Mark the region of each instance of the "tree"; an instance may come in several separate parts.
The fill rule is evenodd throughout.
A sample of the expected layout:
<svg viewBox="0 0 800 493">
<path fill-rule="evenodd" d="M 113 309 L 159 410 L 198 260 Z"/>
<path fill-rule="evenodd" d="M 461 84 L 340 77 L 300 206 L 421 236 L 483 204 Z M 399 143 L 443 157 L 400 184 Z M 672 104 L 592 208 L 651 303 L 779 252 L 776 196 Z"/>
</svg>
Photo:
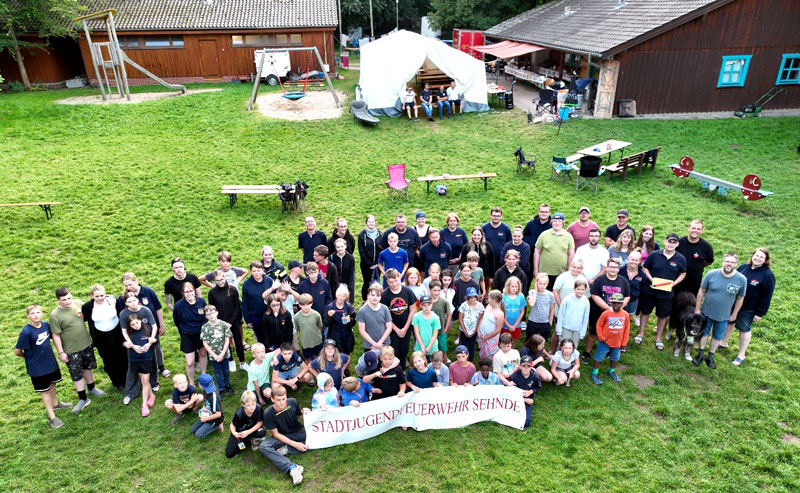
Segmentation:
<svg viewBox="0 0 800 493">
<path fill-rule="evenodd" d="M 377 37 L 394 29 L 398 20 L 395 16 L 399 16 L 399 28 L 418 30 L 421 17 L 427 14 L 431 6 L 431 0 L 400 0 L 396 4 L 396 0 L 371 0 L 373 13 L 374 35 Z M 369 35 L 370 27 L 370 0 L 341 0 L 343 30 L 347 32 L 351 28 L 363 27 L 365 35 Z"/>
<path fill-rule="evenodd" d="M 24 64 L 24 58 L 20 49 L 27 48 L 47 49 L 47 44 L 19 39 L 20 34 L 33 34 L 45 39 L 52 37 L 67 36 L 74 36 L 75 31 L 70 21 L 86 8 L 79 4 L 79 0 L 0 0 L 0 51 L 8 49 L 18 64 L 23 84 L 27 89 L 31 87 Z"/>
<path fill-rule="evenodd" d="M 431 0 L 432 10 L 430 14 L 432 26 L 445 32 L 457 28 L 481 30 L 485 30 L 510 18 L 551 0 Z"/>
</svg>

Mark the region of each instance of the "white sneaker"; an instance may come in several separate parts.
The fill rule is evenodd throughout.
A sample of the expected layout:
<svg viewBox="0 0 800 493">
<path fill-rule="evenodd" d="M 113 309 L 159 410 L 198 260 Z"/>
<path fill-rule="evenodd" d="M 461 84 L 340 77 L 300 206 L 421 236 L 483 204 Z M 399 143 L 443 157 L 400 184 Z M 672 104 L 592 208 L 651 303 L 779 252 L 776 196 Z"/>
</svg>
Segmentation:
<svg viewBox="0 0 800 493">
<path fill-rule="evenodd" d="M 244 371 L 249 371 L 249 365 L 245 362 L 243 362 L 239 364 L 239 368 Z"/>
<path fill-rule="evenodd" d="M 160 386 L 158 385 L 152 387 L 152 390 L 154 393 L 159 391 L 160 390 Z"/>
<path fill-rule="evenodd" d="M 237 371 L 237 367 L 234 361 L 235 360 L 229 360 L 229 364 L 228 362 L 229 368 L 229 372 L 231 372 L 232 373 Z"/>
<path fill-rule="evenodd" d="M 290 470 L 289 473 L 292 478 L 294 486 L 295 485 L 297 485 L 301 483 L 303 479 L 302 472 L 303 474 L 304 468 L 301 466 L 297 465 L 294 469 Z"/>
<path fill-rule="evenodd" d="M 131 401 L 131 398 L 129 396 L 125 396 L 123 400 L 123 404 L 125 405 L 129 405 Z"/>
<path fill-rule="evenodd" d="M 640 321 L 639 316 L 636 316 L 634 320 L 634 324 L 638 327 L 640 326 Z"/>
</svg>

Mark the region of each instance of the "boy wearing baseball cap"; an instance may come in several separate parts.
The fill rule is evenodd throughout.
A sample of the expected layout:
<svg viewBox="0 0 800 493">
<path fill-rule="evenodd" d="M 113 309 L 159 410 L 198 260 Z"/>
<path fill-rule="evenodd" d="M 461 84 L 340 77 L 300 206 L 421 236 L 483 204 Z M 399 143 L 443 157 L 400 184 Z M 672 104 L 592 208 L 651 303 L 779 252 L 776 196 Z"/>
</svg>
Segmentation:
<svg viewBox="0 0 800 493">
<path fill-rule="evenodd" d="M 620 348 L 628 343 L 630 315 L 622 309 L 624 298 L 622 293 L 614 293 L 610 300 L 611 309 L 602 313 L 596 325 L 598 341 L 598 346 L 594 358 L 593 368 L 591 376 L 593 382 L 598 385 L 602 385 L 602 381 L 599 377 L 599 365 L 605 358 L 610 353 L 610 364 L 609 375 L 614 382 L 619 382 L 620 379 L 615 370 L 620 357 Z"/>
<path fill-rule="evenodd" d="M 468 360 L 468 351 L 467 347 L 463 345 L 459 345 L 455 349 L 456 360 L 449 366 L 449 377 L 451 386 L 456 386 L 460 385 L 464 386 L 469 384 L 476 370 L 474 364 Z"/>
<path fill-rule="evenodd" d="M 191 429 L 192 433 L 199 438 L 203 438 L 218 430 L 222 432 L 224 419 L 222 408 L 221 401 L 212 377 L 209 374 L 203 373 L 198 377 L 198 383 L 203 391 L 203 405 L 199 412 L 198 420 L 194 424 Z"/>
<path fill-rule="evenodd" d="M 533 365 L 533 359 L 529 354 L 521 357 L 518 370 L 511 375 L 510 380 L 515 386 L 523 391 L 523 399 L 525 404 L 526 416 L 524 427 L 530 426 L 532 406 L 534 404 L 535 396 L 541 387 L 541 382 L 536 372 L 532 371 Z"/>
</svg>

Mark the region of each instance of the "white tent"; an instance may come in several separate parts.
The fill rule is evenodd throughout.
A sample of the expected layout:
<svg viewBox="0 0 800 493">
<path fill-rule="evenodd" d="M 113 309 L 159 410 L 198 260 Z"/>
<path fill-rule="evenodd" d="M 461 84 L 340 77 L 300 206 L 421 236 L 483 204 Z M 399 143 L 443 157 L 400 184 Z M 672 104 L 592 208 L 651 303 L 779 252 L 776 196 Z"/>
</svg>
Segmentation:
<svg viewBox="0 0 800 493">
<path fill-rule="evenodd" d="M 484 63 L 437 40 L 404 30 L 401 30 L 370 43 L 361 49 L 360 72 L 360 82 L 361 97 L 366 103 L 371 113 L 398 116 L 401 112 L 402 106 L 400 96 L 405 90 L 406 83 L 412 79 L 421 67 L 433 65 L 456 82 L 457 89 L 464 94 L 465 111 L 488 111 L 486 75 Z"/>
</svg>

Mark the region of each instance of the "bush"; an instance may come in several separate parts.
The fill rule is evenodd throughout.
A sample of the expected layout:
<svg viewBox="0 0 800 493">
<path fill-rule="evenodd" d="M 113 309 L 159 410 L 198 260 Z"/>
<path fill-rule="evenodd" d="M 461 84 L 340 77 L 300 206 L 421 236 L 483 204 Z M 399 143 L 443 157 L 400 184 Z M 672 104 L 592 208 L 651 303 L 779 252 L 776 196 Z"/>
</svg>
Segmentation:
<svg viewBox="0 0 800 493">
<path fill-rule="evenodd" d="M 23 84 L 19 81 L 11 81 L 8 86 L 10 92 L 15 93 L 20 93 L 25 91 L 25 88 Z"/>
</svg>

